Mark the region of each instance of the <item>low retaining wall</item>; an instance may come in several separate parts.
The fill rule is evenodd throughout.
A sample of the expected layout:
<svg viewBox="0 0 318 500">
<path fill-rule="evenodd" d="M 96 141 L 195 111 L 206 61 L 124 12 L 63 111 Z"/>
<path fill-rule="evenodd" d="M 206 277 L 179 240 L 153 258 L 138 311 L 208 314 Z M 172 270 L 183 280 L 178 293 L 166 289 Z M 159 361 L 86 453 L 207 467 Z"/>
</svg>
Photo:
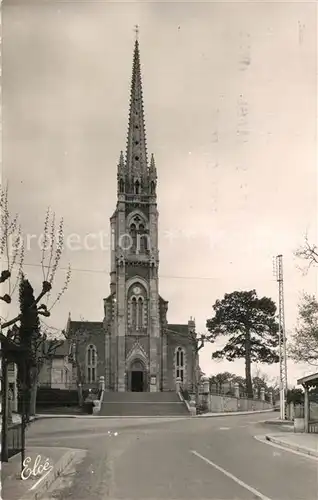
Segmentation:
<svg viewBox="0 0 318 500">
<path fill-rule="evenodd" d="M 209 394 L 207 397 L 207 401 L 208 411 L 213 413 L 222 412 L 254 411 L 261 410 L 271 409 L 273 407 L 269 402 L 260 400 L 243 398 L 238 398 L 231 396 Z"/>
<path fill-rule="evenodd" d="M 270 402 L 258 399 L 238 398 L 233 396 L 213 394 L 204 394 L 200 393 L 199 396 L 199 404 L 204 406 L 207 412 L 212 413 L 244 412 L 249 411 L 257 411 L 268 410 L 273 409 L 273 405 Z M 195 398 L 195 394 L 190 394 L 194 400 Z"/>
</svg>

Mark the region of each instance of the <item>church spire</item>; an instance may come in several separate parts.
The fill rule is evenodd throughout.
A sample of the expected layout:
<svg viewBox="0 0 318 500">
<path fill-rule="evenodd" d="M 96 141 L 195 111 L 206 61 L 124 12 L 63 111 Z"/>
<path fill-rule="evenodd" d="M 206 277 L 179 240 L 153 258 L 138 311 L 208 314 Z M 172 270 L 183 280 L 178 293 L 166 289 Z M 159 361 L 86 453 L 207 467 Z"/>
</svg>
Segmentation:
<svg viewBox="0 0 318 500">
<path fill-rule="evenodd" d="M 130 99 L 129 119 L 126 156 L 126 168 L 129 176 L 133 182 L 137 181 L 142 184 L 147 175 L 147 160 L 146 139 L 144 118 L 143 101 L 142 84 L 140 64 L 139 42 L 138 39 L 138 29 L 136 29 L 136 37 L 133 58 L 133 64 Z"/>
</svg>

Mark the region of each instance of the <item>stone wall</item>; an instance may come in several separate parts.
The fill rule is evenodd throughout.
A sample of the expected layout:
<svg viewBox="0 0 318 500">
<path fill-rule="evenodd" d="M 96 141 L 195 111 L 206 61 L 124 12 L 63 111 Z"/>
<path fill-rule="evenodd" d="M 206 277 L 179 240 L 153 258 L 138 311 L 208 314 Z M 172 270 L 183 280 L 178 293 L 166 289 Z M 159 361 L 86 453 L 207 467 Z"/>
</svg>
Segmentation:
<svg viewBox="0 0 318 500">
<path fill-rule="evenodd" d="M 202 404 L 205 400 L 207 404 L 208 408 L 208 412 L 217 413 L 227 412 L 252 411 L 271 409 L 273 406 L 269 402 L 257 399 L 238 398 L 229 396 L 209 394 L 200 396 L 201 402 Z"/>
</svg>

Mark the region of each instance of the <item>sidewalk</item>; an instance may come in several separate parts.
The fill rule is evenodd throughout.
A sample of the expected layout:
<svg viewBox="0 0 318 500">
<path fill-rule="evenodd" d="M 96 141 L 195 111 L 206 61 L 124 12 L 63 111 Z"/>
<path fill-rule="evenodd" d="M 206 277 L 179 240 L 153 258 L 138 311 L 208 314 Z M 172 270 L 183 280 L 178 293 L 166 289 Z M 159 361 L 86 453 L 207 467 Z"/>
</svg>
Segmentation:
<svg viewBox="0 0 318 500">
<path fill-rule="evenodd" d="M 12 425 L 21 423 L 21 416 L 19 414 L 15 413 L 13 413 L 12 416 Z M 2 416 L 0 413 L 0 433 L 2 429 Z M 36 418 L 37 417 L 31 416 L 30 417 L 30 422 L 34 421 Z"/>
<path fill-rule="evenodd" d="M 8 463 L 1 463 L 2 470 L 1 474 L 2 488 L 1 497 L 6 500 L 18 500 L 22 498 L 28 500 L 36 500 L 39 494 L 47 490 L 53 482 L 71 462 L 78 453 L 78 450 L 71 450 L 67 448 L 43 447 L 27 447 L 25 454 L 25 459 L 27 459 L 27 466 L 24 474 L 25 480 L 21 480 L 21 454 L 18 454 L 11 458 Z M 29 473 L 34 470 L 39 473 L 35 476 Z M 42 470 L 38 470 L 41 464 Z M 42 468 L 46 463 L 45 470 Z"/>
<path fill-rule="evenodd" d="M 12 424 L 22 423 L 21 422 L 21 416 L 19 414 L 13 413 L 12 416 Z M 0 414 L 0 433 L 2 429 L 2 414 Z"/>
<path fill-rule="evenodd" d="M 292 450 L 301 452 L 308 455 L 318 457 L 318 434 L 296 433 L 285 433 L 282 435 L 266 435 L 266 440 Z"/>
</svg>

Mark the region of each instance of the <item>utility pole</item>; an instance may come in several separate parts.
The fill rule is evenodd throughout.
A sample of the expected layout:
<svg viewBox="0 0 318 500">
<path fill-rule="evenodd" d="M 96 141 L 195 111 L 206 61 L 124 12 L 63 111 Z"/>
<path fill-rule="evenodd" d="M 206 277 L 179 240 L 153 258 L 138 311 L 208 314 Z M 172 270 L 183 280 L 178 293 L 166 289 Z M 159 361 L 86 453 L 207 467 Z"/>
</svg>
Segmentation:
<svg viewBox="0 0 318 500">
<path fill-rule="evenodd" d="M 288 386 L 287 383 L 287 363 L 286 340 L 285 325 L 284 302 L 284 293 L 283 270 L 283 255 L 277 255 L 274 264 L 274 274 L 278 283 L 279 287 L 279 359 L 280 381 L 280 418 L 284 421 L 286 417 L 286 413 L 285 409 L 286 407 L 287 391 Z"/>
</svg>

